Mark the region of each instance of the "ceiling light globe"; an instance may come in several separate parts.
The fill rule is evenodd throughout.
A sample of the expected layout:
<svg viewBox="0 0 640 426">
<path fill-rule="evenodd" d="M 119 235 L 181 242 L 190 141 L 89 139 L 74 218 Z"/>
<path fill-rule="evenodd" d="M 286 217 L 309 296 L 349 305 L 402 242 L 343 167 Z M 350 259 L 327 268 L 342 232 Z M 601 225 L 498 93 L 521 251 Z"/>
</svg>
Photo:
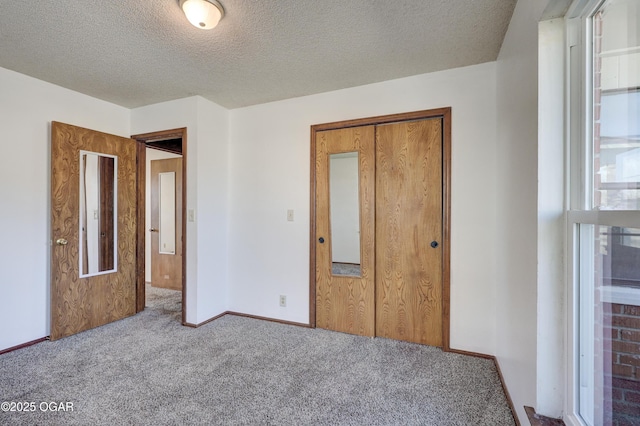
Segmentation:
<svg viewBox="0 0 640 426">
<path fill-rule="evenodd" d="M 214 0 L 181 0 L 180 5 L 190 23 L 196 27 L 202 29 L 211 29 L 215 27 L 223 16 L 224 12 L 221 4 Z"/>
</svg>

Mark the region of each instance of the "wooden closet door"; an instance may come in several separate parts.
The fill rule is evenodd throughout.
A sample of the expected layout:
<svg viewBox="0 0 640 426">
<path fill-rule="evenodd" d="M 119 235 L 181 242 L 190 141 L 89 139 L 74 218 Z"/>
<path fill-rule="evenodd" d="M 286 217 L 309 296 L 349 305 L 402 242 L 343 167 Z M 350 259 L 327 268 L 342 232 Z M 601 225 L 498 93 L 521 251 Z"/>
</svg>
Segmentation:
<svg viewBox="0 0 640 426">
<path fill-rule="evenodd" d="M 442 347 L 442 251 L 442 119 L 430 119 L 381 125 L 376 128 L 376 336 L 384 337 Z"/>
<path fill-rule="evenodd" d="M 375 243 L 374 236 L 375 192 L 374 188 L 375 174 L 374 126 L 359 127 L 322 131 L 316 134 L 316 242 L 316 327 L 366 336 L 373 336 L 375 329 L 375 279 Z M 332 237 L 330 195 L 330 154 L 358 152 L 359 176 L 360 259 L 360 276 L 337 275 L 332 272 Z"/>
</svg>

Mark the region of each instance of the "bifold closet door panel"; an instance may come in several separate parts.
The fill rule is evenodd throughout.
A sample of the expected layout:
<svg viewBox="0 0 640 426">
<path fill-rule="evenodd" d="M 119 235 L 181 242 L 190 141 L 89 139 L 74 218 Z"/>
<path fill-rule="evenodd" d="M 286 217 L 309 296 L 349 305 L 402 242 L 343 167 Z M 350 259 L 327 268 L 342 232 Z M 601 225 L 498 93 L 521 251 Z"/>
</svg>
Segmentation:
<svg viewBox="0 0 640 426">
<path fill-rule="evenodd" d="M 376 126 L 376 336 L 438 346 L 442 346 L 442 255 L 441 250 L 442 230 L 442 118 L 429 119 Z"/>
<path fill-rule="evenodd" d="M 375 136 L 375 126 L 364 126 L 317 132 L 316 137 L 316 278 L 316 327 L 366 336 L 373 336 L 375 329 L 375 238 L 375 150 L 374 146 Z M 332 253 L 333 238 L 339 236 L 339 228 L 331 223 L 332 213 L 335 220 L 340 205 L 331 205 L 331 159 L 354 159 L 353 179 L 348 183 L 353 185 L 357 200 L 348 200 L 356 206 L 355 227 L 359 227 L 356 241 L 359 245 L 359 265 L 352 265 L 352 270 L 345 273 L 338 270 L 339 261 L 336 254 Z"/>
</svg>

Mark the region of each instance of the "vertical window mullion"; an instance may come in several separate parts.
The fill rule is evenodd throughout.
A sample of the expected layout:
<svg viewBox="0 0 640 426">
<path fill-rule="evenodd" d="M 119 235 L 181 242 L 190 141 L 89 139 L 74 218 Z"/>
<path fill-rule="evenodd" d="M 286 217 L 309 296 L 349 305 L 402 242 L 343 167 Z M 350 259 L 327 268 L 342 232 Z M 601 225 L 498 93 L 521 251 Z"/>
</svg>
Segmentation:
<svg viewBox="0 0 640 426">
<path fill-rule="evenodd" d="M 579 238 L 577 258 L 579 266 L 579 344 L 579 411 L 585 421 L 591 425 L 595 425 L 595 408 L 593 403 L 595 391 L 594 380 L 594 352 L 595 346 L 593 330 L 593 325 L 595 320 L 593 307 L 595 303 L 594 296 L 594 281 L 593 276 L 595 249 L 593 243 L 594 239 L 595 225 L 578 224 L 578 238 Z"/>
<path fill-rule="evenodd" d="M 583 18 L 582 25 L 583 40 L 582 49 L 583 60 L 580 68 L 582 72 L 581 79 L 582 84 L 581 115 L 581 128 L 582 132 L 581 141 L 581 165 L 583 168 L 583 173 L 581 177 L 581 190 L 582 208 L 586 210 L 592 210 L 594 205 L 594 196 L 593 192 L 594 184 L 593 129 L 593 56 L 592 29 L 592 19 L 590 16 Z"/>
</svg>

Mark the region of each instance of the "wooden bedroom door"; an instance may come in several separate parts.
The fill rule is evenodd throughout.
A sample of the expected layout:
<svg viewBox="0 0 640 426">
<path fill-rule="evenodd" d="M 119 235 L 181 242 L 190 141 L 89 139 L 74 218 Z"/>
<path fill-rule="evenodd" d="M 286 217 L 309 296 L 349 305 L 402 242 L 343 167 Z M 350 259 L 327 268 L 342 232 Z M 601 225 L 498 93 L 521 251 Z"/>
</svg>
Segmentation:
<svg viewBox="0 0 640 426">
<path fill-rule="evenodd" d="M 435 111 L 432 118 L 427 111 L 418 119 L 413 115 L 380 117 L 343 123 L 330 123 L 314 130 L 315 158 L 315 213 L 313 217 L 315 254 L 312 263 L 315 267 L 315 323 L 317 327 L 367 336 L 378 336 L 436 346 L 448 346 L 448 250 L 445 237 L 445 213 L 448 209 L 448 199 L 444 198 L 445 182 L 443 152 L 445 145 L 444 114 L 449 114 L 448 109 Z M 338 195 L 350 181 L 335 178 L 343 175 L 340 163 L 348 152 L 357 152 L 359 167 L 355 177 L 359 188 L 358 200 L 359 212 L 361 265 L 355 265 L 343 260 L 336 242 L 344 234 L 351 234 L 343 224 L 344 218 L 335 213 L 344 210 L 350 199 Z M 376 124 L 359 126 L 359 122 L 368 120 Z"/>
<path fill-rule="evenodd" d="M 51 134 L 51 339 L 55 340 L 135 314 L 136 310 L 136 268 L 137 199 L 136 190 L 136 144 L 133 140 L 53 121 Z"/>
<path fill-rule="evenodd" d="M 182 195 L 183 188 L 182 181 L 182 158 L 170 158 L 151 161 L 150 182 L 151 227 L 150 231 L 151 249 L 151 286 L 176 290 L 182 290 Z"/>
</svg>

